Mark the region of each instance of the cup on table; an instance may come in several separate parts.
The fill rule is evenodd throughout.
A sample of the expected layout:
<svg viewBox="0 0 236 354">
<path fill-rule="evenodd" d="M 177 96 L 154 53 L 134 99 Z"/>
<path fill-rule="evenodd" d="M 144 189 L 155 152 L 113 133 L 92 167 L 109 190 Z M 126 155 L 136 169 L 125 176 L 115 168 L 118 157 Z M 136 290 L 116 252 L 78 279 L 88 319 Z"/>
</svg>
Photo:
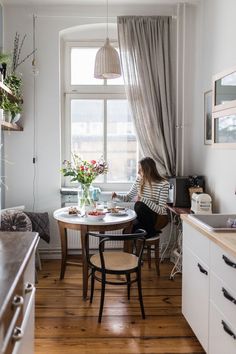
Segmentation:
<svg viewBox="0 0 236 354">
<path fill-rule="evenodd" d="M 98 202 L 96 202 L 96 210 L 101 211 L 105 210 L 104 209 L 104 203 Z"/>
<path fill-rule="evenodd" d="M 107 203 L 107 207 L 108 209 L 112 209 L 116 207 L 116 202 L 112 201 L 108 201 Z"/>
</svg>

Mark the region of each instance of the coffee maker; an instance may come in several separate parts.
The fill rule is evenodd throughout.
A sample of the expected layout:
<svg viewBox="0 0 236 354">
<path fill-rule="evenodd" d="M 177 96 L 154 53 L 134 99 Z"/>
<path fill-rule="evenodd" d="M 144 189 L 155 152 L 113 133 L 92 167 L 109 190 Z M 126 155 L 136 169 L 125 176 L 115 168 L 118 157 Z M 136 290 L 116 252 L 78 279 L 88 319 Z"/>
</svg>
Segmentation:
<svg viewBox="0 0 236 354">
<path fill-rule="evenodd" d="M 195 175 L 193 176 L 187 176 L 169 177 L 170 188 L 169 191 L 168 203 L 171 204 L 176 207 L 189 208 L 191 207 L 191 201 L 190 197 L 189 188 L 193 187 L 197 187 L 202 189 L 203 193 L 204 192 L 205 186 L 205 181 L 204 176 Z"/>
</svg>

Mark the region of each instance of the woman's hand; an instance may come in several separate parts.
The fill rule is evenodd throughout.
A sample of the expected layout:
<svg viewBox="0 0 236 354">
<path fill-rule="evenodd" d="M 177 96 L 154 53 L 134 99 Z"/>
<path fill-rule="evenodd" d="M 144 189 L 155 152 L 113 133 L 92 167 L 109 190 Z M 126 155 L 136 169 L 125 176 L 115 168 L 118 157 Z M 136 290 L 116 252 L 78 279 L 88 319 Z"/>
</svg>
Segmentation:
<svg viewBox="0 0 236 354">
<path fill-rule="evenodd" d="M 117 196 L 116 192 L 113 192 L 112 195 L 112 199 L 116 198 Z"/>
</svg>

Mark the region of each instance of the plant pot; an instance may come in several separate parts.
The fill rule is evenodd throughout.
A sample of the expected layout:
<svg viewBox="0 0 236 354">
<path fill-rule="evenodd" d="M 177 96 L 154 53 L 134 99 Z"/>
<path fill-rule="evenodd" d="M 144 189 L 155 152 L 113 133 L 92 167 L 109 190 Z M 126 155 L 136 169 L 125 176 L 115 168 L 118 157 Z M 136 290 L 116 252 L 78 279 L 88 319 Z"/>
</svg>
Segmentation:
<svg viewBox="0 0 236 354">
<path fill-rule="evenodd" d="M 11 112 L 9 111 L 3 111 L 3 119 L 5 122 L 9 122 L 10 124 L 12 117 L 11 116 Z"/>
<path fill-rule="evenodd" d="M 14 124 L 18 122 L 20 120 L 21 116 L 21 115 L 22 114 L 18 113 L 13 117 L 12 115 L 11 123 L 15 123 Z"/>
</svg>

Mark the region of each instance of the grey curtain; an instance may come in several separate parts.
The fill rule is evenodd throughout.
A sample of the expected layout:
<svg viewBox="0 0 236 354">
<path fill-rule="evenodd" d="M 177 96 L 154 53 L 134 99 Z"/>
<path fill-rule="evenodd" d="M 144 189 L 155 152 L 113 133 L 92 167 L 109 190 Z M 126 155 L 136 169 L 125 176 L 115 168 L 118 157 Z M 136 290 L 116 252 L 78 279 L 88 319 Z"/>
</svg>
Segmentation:
<svg viewBox="0 0 236 354">
<path fill-rule="evenodd" d="M 156 162 L 160 174 L 175 175 L 175 153 L 174 130 L 175 125 L 171 107 L 172 103 L 171 92 L 171 42 L 171 17 L 133 16 L 122 16 L 118 18 L 118 37 L 121 56 L 121 64 L 125 82 L 126 91 L 130 108 L 133 118 L 142 155 L 152 157 Z"/>
</svg>

